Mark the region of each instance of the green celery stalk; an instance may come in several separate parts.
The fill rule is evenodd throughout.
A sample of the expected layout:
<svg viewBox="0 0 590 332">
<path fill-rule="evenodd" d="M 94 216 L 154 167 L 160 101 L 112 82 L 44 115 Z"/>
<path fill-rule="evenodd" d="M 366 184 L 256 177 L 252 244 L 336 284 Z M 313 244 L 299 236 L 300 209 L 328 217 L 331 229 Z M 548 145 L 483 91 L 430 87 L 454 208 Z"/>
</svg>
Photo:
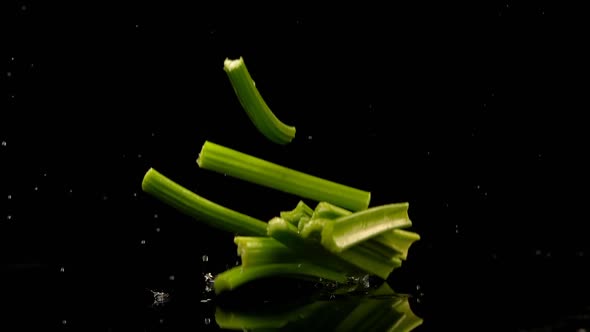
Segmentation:
<svg viewBox="0 0 590 332">
<path fill-rule="evenodd" d="M 310 218 L 314 211 L 306 204 L 301 200 L 293 210 L 289 211 L 281 211 L 279 216 L 292 224 L 297 225 L 300 219 L 305 216 Z"/>
<path fill-rule="evenodd" d="M 314 217 L 304 224 L 302 228 L 299 232 L 302 237 L 319 241 L 321 238 L 321 233 L 325 224 L 329 219 L 323 218 L 319 218 Z"/>
<path fill-rule="evenodd" d="M 214 279 L 214 289 L 216 294 L 235 289 L 249 282 L 260 279 L 265 278 L 282 275 L 288 275 L 292 277 L 308 279 L 309 277 L 325 279 L 341 283 L 345 283 L 348 279 L 347 274 L 332 270 L 328 268 L 306 262 L 299 262 L 297 263 L 290 263 L 268 264 L 253 266 L 246 268 L 238 266 L 221 273 Z"/>
<path fill-rule="evenodd" d="M 329 252 L 322 247 L 318 242 L 305 239 L 299 235 L 296 227 L 278 216 L 269 221 L 267 229 L 268 235 L 292 250 L 299 256 L 321 266 L 325 266 L 331 269 L 339 271 L 347 271 L 354 274 L 358 271 L 354 266 Z"/>
<path fill-rule="evenodd" d="M 313 212 L 313 217 L 331 219 L 335 219 L 352 214 L 352 212 L 340 207 L 329 203 L 324 201 L 325 202 L 319 202 L 316 206 L 315 210 Z"/>
<path fill-rule="evenodd" d="M 291 263 L 301 261 L 302 259 L 296 255 L 293 251 L 274 239 L 269 237 L 248 237 L 236 236 L 234 240 L 238 247 L 238 254 L 241 258 L 242 263 L 241 265 L 245 268 L 257 265 L 280 263 Z"/>
<path fill-rule="evenodd" d="M 197 160 L 199 167 L 231 176 L 240 179 L 306 198 L 318 201 L 326 201 L 354 211 L 363 210 L 368 207 L 370 199 L 370 192 L 364 191 L 314 176 L 282 166 L 264 160 L 214 143 L 207 141 L 204 144 Z"/>
<path fill-rule="evenodd" d="M 240 103 L 250 119 L 258 130 L 266 137 L 273 142 L 280 144 L 287 144 L 295 137 L 296 127 L 286 125 L 277 118 L 268 106 L 260 94 L 253 81 L 242 57 L 238 59 L 236 60 L 225 59 L 223 69 L 224 69 L 238 98 Z"/>
<path fill-rule="evenodd" d="M 234 233 L 246 235 L 254 235 L 265 236 L 267 225 L 265 222 L 227 208 L 212 202 L 200 196 L 181 186 L 152 168 L 146 172 L 142 182 L 142 190 L 181 212 L 196 219 L 216 228 Z"/>
<path fill-rule="evenodd" d="M 392 250 L 396 251 L 403 260 L 406 260 L 410 246 L 416 241 L 420 240 L 420 235 L 414 232 L 409 231 L 401 229 L 394 229 L 387 232 L 382 233 L 371 240 L 391 249 Z"/>
<path fill-rule="evenodd" d="M 392 229 L 398 228 L 411 227 L 411 222 L 407 213 L 408 207 L 408 203 L 394 203 L 375 207 L 361 211 L 333 220 L 329 220 L 324 226 L 321 237 L 321 242 L 324 247 L 332 252 L 340 252 L 357 244 Z"/>
<path fill-rule="evenodd" d="M 402 263 L 400 259 L 395 257 L 385 257 L 362 246 L 358 245 L 335 254 L 336 255 L 351 264 L 367 272 L 375 275 L 385 280 L 389 277 L 390 273 L 396 268 L 401 266 Z"/>
</svg>

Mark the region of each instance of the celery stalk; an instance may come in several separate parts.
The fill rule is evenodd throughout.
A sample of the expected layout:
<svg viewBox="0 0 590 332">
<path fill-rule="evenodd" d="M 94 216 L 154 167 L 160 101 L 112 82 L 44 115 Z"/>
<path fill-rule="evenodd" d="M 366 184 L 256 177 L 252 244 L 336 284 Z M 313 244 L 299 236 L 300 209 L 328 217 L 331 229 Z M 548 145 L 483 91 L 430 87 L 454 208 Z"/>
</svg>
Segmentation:
<svg viewBox="0 0 590 332">
<path fill-rule="evenodd" d="M 356 211 L 367 209 L 370 199 L 370 192 L 364 191 L 314 176 L 282 166 L 246 154 L 211 142 L 207 141 L 204 144 L 197 160 L 199 167 L 231 176 L 240 179 L 306 198 L 318 201 L 326 201 L 347 209 Z"/>
<path fill-rule="evenodd" d="M 322 232 L 321 241 L 322 245 L 331 252 L 340 252 L 357 244 L 392 229 L 398 228 L 411 227 L 411 222 L 407 213 L 408 207 L 408 203 L 394 203 L 375 207 L 348 215 L 334 220 L 330 220 L 325 224 Z"/>
<path fill-rule="evenodd" d="M 227 74 L 233 88 L 238 98 L 240 103 L 250 119 L 258 130 L 261 133 L 270 140 L 279 144 L 286 144 L 292 141 L 295 136 L 296 131 L 295 127 L 286 125 L 277 118 L 268 106 L 260 94 L 253 81 L 242 57 L 236 60 L 225 59 L 223 69 Z"/>
<path fill-rule="evenodd" d="M 262 221 L 219 205 L 208 200 L 179 185 L 151 167 L 146 173 L 143 179 L 142 184 L 143 191 L 151 195 L 181 212 L 196 219 L 216 228 L 234 233 L 246 235 L 257 235 L 262 236 L 266 235 L 266 230 L 267 224 Z"/>
<path fill-rule="evenodd" d="M 301 278 L 308 279 L 309 277 L 320 278 L 342 283 L 348 280 L 346 274 L 317 265 L 306 262 L 299 263 L 267 264 L 245 268 L 238 266 L 221 273 L 215 278 L 214 283 L 215 294 L 219 294 L 223 292 L 232 290 L 242 285 L 255 280 L 265 278 L 282 275 L 288 275 L 297 278 Z"/>
</svg>

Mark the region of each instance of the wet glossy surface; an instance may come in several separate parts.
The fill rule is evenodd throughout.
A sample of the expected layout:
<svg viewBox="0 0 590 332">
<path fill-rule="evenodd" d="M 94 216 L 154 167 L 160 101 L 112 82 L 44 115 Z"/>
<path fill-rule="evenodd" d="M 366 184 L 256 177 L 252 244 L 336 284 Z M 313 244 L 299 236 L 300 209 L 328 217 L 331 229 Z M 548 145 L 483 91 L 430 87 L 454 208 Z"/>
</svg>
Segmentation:
<svg viewBox="0 0 590 332">
<path fill-rule="evenodd" d="M 297 204 L 298 198 L 198 169 L 195 160 L 205 139 L 303 171 L 371 191 L 372 205 L 408 201 L 414 229 L 424 237 L 411 248 L 407 264 L 392 274 L 389 283 L 396 292 L 407 294 L 413 311 L 425 321 L 416 331 L 431 331 L 464 327 L 473 330 L 531 331 L 535 330 L 582 331 L 589 329 L 589 243 L 584 229 L 588 163 L 584 160 L 587 137 L 576 77 L 582 57 L 572 24 L 565 24 L 557 7 L 541 4 L 526 7 L 501 2 L 469 8 L 402 5 L 392 10 L 341 8 L 342 14 L 300 7 L 252 16 L 215 6 L 162 4 L 157 7 L 141 4 L 64 5 L 57 7 L 24 3 L 7 8 L 9 33 L 1 65 L 7 90 L 3 91 L 0 125 L 0 278 L 4 291 L 0 330 L 22 330 L 31 325 L 74 330 L 218 330 L 214 313 L 220 302 L 209 290 L 207 279 L 237 263 L 232 236 L 201 225 L 143 194 L 139 183 L 150 166 L 209 199 L 265 220 Z M 281 147 L 268 142 L 256 131 L 237 102 L 222 68 L 224 57 L 244 57 L 262 95 L 278 117 L 298 128 L 294 143 Z M 278 303 L 290 297 L 276 290 Z"/>
</svg>

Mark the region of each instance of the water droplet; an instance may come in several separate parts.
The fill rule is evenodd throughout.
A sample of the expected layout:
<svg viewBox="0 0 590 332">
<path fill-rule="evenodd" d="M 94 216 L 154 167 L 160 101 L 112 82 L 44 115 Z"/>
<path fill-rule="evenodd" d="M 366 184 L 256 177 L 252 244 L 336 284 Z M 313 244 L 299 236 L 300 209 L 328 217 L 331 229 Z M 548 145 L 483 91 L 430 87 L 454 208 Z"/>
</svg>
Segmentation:
<svg viewBox="0 0 590 332">
<path fill-rule="evenodd" d="M 419 298 L 417 298 L 416 301 L 417 303 L 421 303 L 421 299 Z"/>
<path fill-rule="evenodd" d="M 139 25 L 137 24 L 134 26 L 137 28 L 139 28 Z"/>
<path fill-rule="evenodd" d="M 205 325 L 209 325 L 211 321 L 210 318 L 205 318 L 204 321 Z"/>
<path fill-rule="evenodd" d="M 416 290 L 420 290 L 421 288 L 421 287 L 418 283 L 416 286 Z"/>
<path fill-rule="evenodd" d="M 65 319 L 61 321 L 62 325 L 66 325 L 67 323 L 67 319 L 66 321 Z"/>
<path fill-rule="evenodd" d="M 135 192 L 131 195 L 133 195 L 133 197 L 137 197 L 137 193 Z"/>
<path fill-rule="evenodd" d="M 161 229 L 158 227 L 154 230 L 159 233 Z"/>
<path fill-rule="evenodd" d="M 174 281 L 175 280 L 175 276 L 174 275 L 170 275 L 168 279 L 171 281 Z"/>
<path fill-rule="evenodd" d="M 312 140 L 313 137 L 310 135 L 306 138 L 308 138 L 308 140 Z"/>
<path fill-rule="evenodd" d="M 156 135 L 155 131 L 154 133 L 153 131 L 151 134 L 152 137 L 155 137 Z"/>
<path fill-rule="evenodd" d="M 11 220 L 12 219 L 12 215 L 7 215 L 7 220 Z"/>
<path fill-rule="evenodd" d="M 1 144 L 4 148 L 5 147 L 7 146 L 7 142 L 3 140 Z"/>
<path fill-rule="evenodd" d="M 582 257 L 586 254 L 582 251 L 580 251 L 577 253 L 578 257 Z"/>
<path fill-rule="evenodd" d="M 39 187 L 38 189 L 38 186 L 35 186 L 34 189 L 34 191 L 38 191 Z"/>
<path fill-rule="evenodd" d="M 68 191 L 70 195 L 71 194 L 73 193 L 73 189 L 69 189 Z"/>
<path fill-rule="evenodd" d="M 158 214 L 154 214 L 153 218 L 154 216 L 154 219 L 158 219 Z"/>
<path fill-rule="evenodd" d="M 146 244 L 146 240 L 142 240 L 140 241 L 141 245 L 145 245 Z"/>
<path fill-rule="evenodd" d="M 201 303 L 207 303 L 211 301 L 212 299 L 209 298 L 207 299 L 200 300 Z"/>
<path fill-rule="evenodd" d="M 547 252 L 546 255 L 547 258 L 550 258 L 552 256 L 551 252 Z"/>
<path fill-rule="evenodd" d="M 12 77 L 12 73 L 10 71 L 8 72 L 7 73 L 7 77 L 10 77 L 8 78 Z"/>
<path fill-rule="evenodd" d="M 10 194 L 8 194 L 7 199 L 10 200 L 12 199 L 12 195 Z"/>
<path fill-rule="evenodd" d="M 298 268 L 301 268 L 302 266 L 302 264 L 298 264 Z"/>
<path fill-rule="evenodd" d="M 65 268 L 63 267 L 61 267 L 60 270 L 61 273 L 64 273 L 65 272 Z"/>
<path fill-rule="evenodd" d="M 143 155 L 139 154 L 137 156 L 138 159 L 142 158 L 142 156 Z"/>
<path fill-rule="evenodd" d="M 164 323 L 164 319 L 162 318 L 160 318 L 159 321 L 160 324 L 163 324 Z"/>
<path fill-rule="evenodd" d="M 535 252 L 535 255 L 539 256 L 539 254 L 540 256 L 542 252 L 541 251 L 541 250 L 537 249 Z"/>
<path fill-rule="evenodd" d="M 104 201 L 108 200 L 108 196 L 107 195 L 103 195 L 102 198 L 103 202 Z"/>
<path fill-rule="evenodd" d="M 203 255 L 202 257 L 202 261 L 204 262 L 208 262 L 209 258 L 207 255 Z"/>
<path fill-rule="evenodd" d="M 14 61 L 16 59 L 13 57 L 11 57 L 11 61 Z"/>
</svg>

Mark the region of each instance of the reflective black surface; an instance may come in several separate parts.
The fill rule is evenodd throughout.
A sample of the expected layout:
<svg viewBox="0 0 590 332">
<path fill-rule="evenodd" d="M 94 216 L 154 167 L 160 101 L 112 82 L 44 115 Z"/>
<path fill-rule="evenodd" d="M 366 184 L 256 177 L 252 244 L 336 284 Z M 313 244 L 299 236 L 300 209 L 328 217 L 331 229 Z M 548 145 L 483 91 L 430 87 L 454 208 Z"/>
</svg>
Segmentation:
<svg viewBox="0 0 590 332">
<path fill-rule="evenodd" d="M 209 140 L 277 163 L 371 191 L 373 205 L 401 201 L 410 201 L 410 216 L 422 239 L 412 247 L 408 261 L 387 280 L 394 291 L 410 295 L 411 309 L 425 321 L 416 331 L 467 328 L 481 330 L 580 330 L 589 326 L 588 276 L 589 246 L 585 230 L 587 173 L 583 93 L 578 81 L 585 66 L 575 12 L 546 3 L 523 5 L 501 2 L 473 6 L 400 4 L 390 8 L 342 6 L 331 10 L 295 5 L 258 11 L 247 5 L 170 3 L 37 4 L 21 2 L 3 5 L 5 39 L 1 62 L 4 86 L 0 122 L 0 251 L 3 330 L 24 330 L 31 325 L 74 330 L 216 330 L 215 309 L 219 301 L 207 288 L 205 275 L 219 273 L 237 262 L 232 236 L 201 225 L 143 194 L 139 183 L 150 166 L 211 200 L 265 220 L 295 205 L 298 198 L 198 169 L 195 161 L 203 141 Z M 256 131 L 242 110 L 222 69 L 224 58 L 243 56 L 260 91 L 277 116 L 298 129 L 294 142 L 286 146 L 273 145 Z"/>
</svg>

